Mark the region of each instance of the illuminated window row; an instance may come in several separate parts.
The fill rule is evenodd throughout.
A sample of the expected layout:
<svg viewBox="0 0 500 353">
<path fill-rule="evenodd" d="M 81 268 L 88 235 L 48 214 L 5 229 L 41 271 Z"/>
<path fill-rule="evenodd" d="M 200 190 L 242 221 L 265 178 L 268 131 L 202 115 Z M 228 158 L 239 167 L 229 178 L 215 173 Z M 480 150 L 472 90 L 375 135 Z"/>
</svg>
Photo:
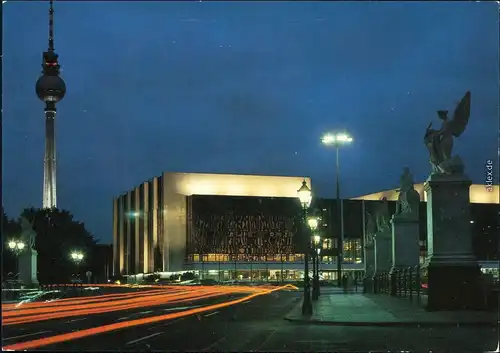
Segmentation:
<svg viewBox="0 0 500 353">
<path fill-rule="evenodd" d="M 302 254 L 265 255 L 261 256 L 257 256 L 245 254 L 202 254 L 204 255 L 196 254 L 190 254 L 187 258 L 188 262 L 225 262 L 236 261 L 259 262 L 293 262 L 304 261 L 304 255 Z"/>
</svg>

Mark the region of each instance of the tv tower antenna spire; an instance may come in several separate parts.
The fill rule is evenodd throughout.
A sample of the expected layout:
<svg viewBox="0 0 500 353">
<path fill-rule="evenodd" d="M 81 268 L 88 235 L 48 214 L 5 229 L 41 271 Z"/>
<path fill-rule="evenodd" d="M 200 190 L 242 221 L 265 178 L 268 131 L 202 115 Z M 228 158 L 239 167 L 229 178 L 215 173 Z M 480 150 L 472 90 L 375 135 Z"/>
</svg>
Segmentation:
<svg viewBox="0 0 500 353">
<path fill-rule="evenodd" d="M 36 93 L 39 99 L 45 102 L 45 148 L 44 169 L 43 192 L 43 208 L 53 208 L 57 207 L 56 188 L 56 163 L 55 130 L 56 103 L 64 98 L 66 91 L 66 86 L 64 80 L 59 76 L 60 72 L 60 66 L 58 62 L 58 56 L 55 52 L 54 47 L 54 17 L 53 0 L 49 0 L 49 28 L 48 47 L 47 51 L 43 52 L 42 67 L 42 73 L 36 83 Z"/>
</svg>

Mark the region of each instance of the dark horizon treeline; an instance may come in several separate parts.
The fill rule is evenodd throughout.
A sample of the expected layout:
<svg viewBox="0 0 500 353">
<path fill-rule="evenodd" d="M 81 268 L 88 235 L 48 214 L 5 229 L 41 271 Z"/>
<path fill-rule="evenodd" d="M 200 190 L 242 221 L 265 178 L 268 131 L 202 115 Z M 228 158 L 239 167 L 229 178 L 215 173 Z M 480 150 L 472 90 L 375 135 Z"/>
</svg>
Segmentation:
<svg viewBox="0 0 500 353">
<path fill-rule="evenodd" d="M 22 232 L 20 221 L 21 217 L 25 217 L 28 221 L 32 223 L 32 227 L 36 234 L 35 248 L 38 253 L 38 279 L 40 284 L 67 283 L 76 276 L 85 281 L 85 272 L 91 270 L 95 276 L 103 271 L 104 266 L 100 263 L 101 257 L 98 253 L 98 241 L 85 227 L 84 223 L 77 221 L 69 211 L 56 209 L 44 209 L 26 208 L 17 219 L 8 218 L 2 205 L 2 273 L 4 280 L 14 279 L 17 269 L 16 256 L 9 248 L 7 243 L 11 240 L 21 240 Z M 72 251 L 79 251 L 84 253 L 84 259 L 80 264 L 76 264 L 71 258 Z"/>
</svg>

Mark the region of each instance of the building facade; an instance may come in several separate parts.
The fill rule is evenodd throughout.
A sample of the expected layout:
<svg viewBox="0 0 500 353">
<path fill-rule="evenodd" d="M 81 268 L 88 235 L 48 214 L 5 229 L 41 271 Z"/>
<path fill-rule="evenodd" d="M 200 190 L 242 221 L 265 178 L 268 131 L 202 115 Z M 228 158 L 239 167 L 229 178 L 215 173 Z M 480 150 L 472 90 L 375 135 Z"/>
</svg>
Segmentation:
<svg viewBox="0 0 500 353">
<path fill-rule="evenodd" d="M 147 274 L 155 272 L 172 273 L 183 271 L 194 271 L 204 276 L 219 280 L 243 279 L 296 280 L 303 276 L 305 242 L 312 235 L 305 230 L 297 193 L 304 179 L 300 177 L 183 173 L 164 173 L 113 199 L 113 275 Z M 353 199 L 341 201 L 339 213 L 336 199 L 313 198 L 310 214 L 320 219 L 318 232 L 321 237 L 321 278 L 329 280 L 337 279 L 337 263 L 339 251 L 339 236 L 343 233 L 342 250 L 342 270 L 356 277 L 362 277 L 366 215 L 379 207 L 381 200 L 374 197 L 387 197 L 388 214 L 394 213 L 396 206 L 397 190 L 390 190 Z M 500 227 L 498 223 L 500 208 L 488 191 L 474 184 L 471 188 L 471 224 L 476 254 L 479 260 L 496 260 Z M 425 259 L 427 222 L 425 198 L 421 193 L 420 218 L 421 259 Z M 306 178 L 307 183 L 311 188 L 311 180 Z M 477 203 L 486 200 L 490 203 Z M 342 213 L 343 222 L 339 221 Z"/>
<path fill-rule="evenodd" d="M 215 232 L 199 222 L 211 222 L 202 217 L 204 204 L 212 202 L 211 207 L 224 201 L 227 207 L 241 198 L 277 199 L 284 199 L 276 202 L 282 202 L 298 206 L 297 191 L 302 184 L 304 177 L 187 173 L 164 173 L 113 199 L 113 271 L 114 275 L 161 272 L 175 272 L 205 267 L 205 258 L 208 264 L 216 253 L 219 259 L 232 259 L 227 261 L 219 260 L 215 262 L 220 266 L 222 262 L 233 265 L 234 261 L 248 263 L 227 250 L 222 251 L 221 244 L 199 242 L 199 236 Z M 234 251 L 236 244 L 241 244 L 245 237 L 240 235 L 235 236 L 230 248 Z M 249 232 L 243 229 L 239 218 L 238 232 Z M 280 217 L 280 209 L 276 208 L 274 217 Z M 231 202 L 216 197 L 233 197 Z M 214 219 L 211 224 L 217 227 L 221 226 Z M 311 188 L 311 180 L 305 177 L 307 183 Z M 289 237 L 297 237 L 293 231 Z M 213 249 L 209 249 L 207 244 L 212 244 Z M 242 214 L 237 217 L 249 216 Z M 211 202 L 208 196 L 213 196 Z M 196 212 L 192 213 L 193 207 Z"/>
</svg>

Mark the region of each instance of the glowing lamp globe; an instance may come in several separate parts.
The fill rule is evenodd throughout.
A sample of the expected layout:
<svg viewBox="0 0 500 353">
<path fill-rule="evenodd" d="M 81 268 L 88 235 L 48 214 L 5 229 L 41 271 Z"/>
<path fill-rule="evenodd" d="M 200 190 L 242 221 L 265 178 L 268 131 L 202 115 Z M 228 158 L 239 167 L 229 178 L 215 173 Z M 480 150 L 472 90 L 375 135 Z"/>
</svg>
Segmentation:
<svg viewBox="0 0 500 353">
<path fill-rule="evenodd" d="M 313 230 L 316 230 L 318 226 L 318 219 L 315 217 L 311 217 L 308 219 L 308 223 L 309 227 Z"/>
<path fill-rule="evenodd" d="M 310 204 L 312 199 L 312 195 L 311 191 L 308 187 L 306 182 L 305 179 L 302 183 L 302 185 L 298 191 L 297 190 L 298 197 L 303 207 L 305 208 L 309 207 Z"/>
<path fill-rule="evenodd" d="M 76 261 L 81 261 L 84 257 L 84 255 L 80 252 L 75 252 L 71 253 L 71 258 Z"/>
</svg>

